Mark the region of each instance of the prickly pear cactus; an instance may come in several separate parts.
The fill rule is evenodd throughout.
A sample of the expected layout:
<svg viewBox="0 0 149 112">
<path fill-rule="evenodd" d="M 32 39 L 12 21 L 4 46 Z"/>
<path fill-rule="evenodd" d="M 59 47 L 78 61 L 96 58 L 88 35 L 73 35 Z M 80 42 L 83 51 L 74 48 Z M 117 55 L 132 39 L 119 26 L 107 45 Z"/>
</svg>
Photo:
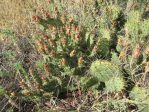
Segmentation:
<svg viewBox="0 0 149 112">
<path fill-rule="evenodd" d="M 109 57 L 110 53 L 110 40 L 109 42 L 107 38 L 100 38 L 97 43 L 93 48 L 92 50 L 92 54 L 90 55 L 94 55 L 92 56 L 96 55 L 101 58 L 105 58 Z"/>
<path fill-rule="evenodd" d="M 110 42 L 108 38 L 101 37 L 96 37 L 96 33 L 92 31 L 84 26 L 81 26 L 78 21 L 76 15 L 74 16 L 67 15 L 63 13 L 63 9 L 60 5 L 56 5 L 53 0 L 50 5 L 50 11 L 48 11 L 42 8 L 42 9 L 38 11 L 39 15 L 33 16 L 34 21 L 39 24 L 39 32 L 33 36 L 33 40 L 34 46 L 40 58 L 39 60 L 35 62 L 35 65 L 27 69 L 22 66 L 23 65 L 18 66 L 18 72 L 23 72 L 25 79 L 23 78 L 19 80 L 22 90 L 22 94 L 30 96 L 34 95 L 41 96 L 45 95 L 45 93 L 49 93 L 50 95 L 68 91 L 73 91 L 79 89 L 77 83 L 81 82 L 83 88 L 86 89 L 91 87 L 95 85 L 100 81 L 104 81 L 108 80 L 111 76 L 116 76 L 121 73 L 118 68 L 114 65 L 109 62 L 101 62 L 100 66 L 104 67 L 99 70 L 96 71 L 100 72 L 98 77 L 95 73 L 95 77 L 91 77 L 84 82 L 84 78 L 89 68 L 90 64 L 95 57 L 107 59 L 110 55 Z M 91 71 L 95 71 L 97 70 L 91 70 Z M 98 78 L 96 80 L 96 75 Z M 83 80 L 84 84 L 83 82 L 79 80 Z"/>
<path fill-rule="evenodd" d="M 141 87 L 135 86 L 132 90 L 130 94 L 130 98 L 137 102 L 138 103 L 137 107 L 138 105 L 139 111 L 144 112 L 148 112 L 149 110 L 149 95 L 148 97 L 149 93 L 149 89 L 146 89 Z"/>
<path fill-rule="evenodd" d="M 97 61 L 92 62 L 90 69 L 91 76 L 92 75 L 95 77 L 97 77 L 99 81 L 103 81 L 104 82 L 109 80 L 113 77 L 119 77 L 120 76 L 121 77 L 122 76 L 121 69 L 120 71 L 119 67 L 108 61 L 99 60 L 95 60 Z"/>
<path fill-rule="evenodd" d="M 95 77 L 82 77 L 80 81 L 81 86 L 86 89 L 93 88 L 94 88 L 98 87 L 99 83 L 99 80 Z"/>
<path fill-rule="evenodd" d="M 105 90 L 109 92 L 122 92 L 122 91 L 124 88 L 126 83 L 125 82 L 123 78 L 121 77 L 114 77 L 109 80 L 105 82 L 105 86 L 106 86 Z"/>
</svg>

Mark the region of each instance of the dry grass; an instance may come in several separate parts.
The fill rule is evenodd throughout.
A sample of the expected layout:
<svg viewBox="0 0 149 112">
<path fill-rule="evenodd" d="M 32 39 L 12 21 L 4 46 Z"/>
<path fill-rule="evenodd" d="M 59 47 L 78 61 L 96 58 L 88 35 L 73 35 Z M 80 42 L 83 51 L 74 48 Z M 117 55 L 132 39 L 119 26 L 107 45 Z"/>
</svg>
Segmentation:
<svg viewBox="0 0 149 112">
<path fill-rule="evenodd" d="M 1 0 L 0 3 L 0 29 L 6 28 L 10 28 L 14 30 L 19 36 L 28 36 L 35 30 L 35 26 L 33 25 L 32 18 L 33 11 L 36 7 L 41 5 L 42 4 L 45 4 L 46 0 L 42 0 L 42 3 L 39 1 L 41 0 Z"/>
</svg>

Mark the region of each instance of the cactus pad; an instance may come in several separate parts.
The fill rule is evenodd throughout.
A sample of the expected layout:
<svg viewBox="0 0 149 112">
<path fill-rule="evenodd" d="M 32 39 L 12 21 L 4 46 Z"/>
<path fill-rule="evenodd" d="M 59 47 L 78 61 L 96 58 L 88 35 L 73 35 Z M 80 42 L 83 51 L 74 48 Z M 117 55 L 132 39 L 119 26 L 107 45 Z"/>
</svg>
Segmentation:
<svg viewBox="0 0 149 112">
<path fill-rule="evenodd" d="M 123 90 L 125 85 L 124 79 L 119 77 L 114 77 L 112 78 L 108 81 L 105 82 L 106 87 L 106 91 L 111 92 L 119 92 Z"/>
<path fill-rule="evenodd" d="M 94 76 L 98 78 L 99 81 L 103 81 L 103 82 L 107 81 L 113 77 L 122 76 L 122 74 L 118 66 L 115 65 L 110 62 L 106 61 L 96 60 L 98 61 L 94 61 L 91 65 L 90 69 L 90 73 Z"/>
</svg>

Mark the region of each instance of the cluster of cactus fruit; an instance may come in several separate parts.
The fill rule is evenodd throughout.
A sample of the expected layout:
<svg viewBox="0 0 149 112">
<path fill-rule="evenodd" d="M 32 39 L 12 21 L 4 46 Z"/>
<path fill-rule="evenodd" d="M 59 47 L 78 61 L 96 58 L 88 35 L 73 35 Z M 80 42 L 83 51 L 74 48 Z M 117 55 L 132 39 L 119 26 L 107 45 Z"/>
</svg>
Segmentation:
<svg viewBox="0 0 149 112">
<path fill-rule="evenodd" d="M 124 15 L 123 8 L 116 4 L 107 6 L 105 2 L 96 0 L 96 6 L 98 2 L 99 3 L 96 10 L 97 15 L 95 15 L 100 17 L 95 19 L 96 23 L 96 32 L 91 31 L 84 26 L 82 26 L 78 23 L 77 18 L 67 15 L 63 14 L 60 7 L 56 7 L 54 1 L 50 2 L 51 11 L 46 11 L 43 9 L 40 10 L 40 16 L 33 16 L 33 19 L 41 25 L 42 29 L 39 35 L 35 36 L 34 40 L 35 48 L 40 56 L 41 59 L 34 65 L 28 68 L 23 68 L 22 64 L 17 64 L 18 74 L 25 74 L 19 78 L 19 83 L 22 90 L 21 95 L 28 96 L 40 96 L 40 98 L 48 98 L 54 95 L 59 94 L 63 92 L 79 90 L 87 90 L 92 89 L 94 90 L 105 91 L 109 93 L 123 93 L 129 90 L 126 89 L 132 88 L 128 92 L 131 99 L 135 102 L 131 102 L 137 104 L 139 108 L 147 104 L 149 109 L 148 99 L 149 99 L 148 95 L 149 93 L 148 89 L 144 89 L 140 87 L 135 86 L 129 87 L 130 82 L 136 81 L 135 77 L 139 74 L 144 73 L 145 76 L 149 71 L 149 21 L 145 15 L 149 9 L 144 4 L 144 6 L 140 3 L 136 4 L 137 6 L 132 10 Z M 145 103 L 144 104 L 138 104 L 143 98 Z M 104 84 L 103 88 L 99 90 L 100 84 Z M 136 7 L 141 7 L 142 9 L 140 12 Z M 11 96 L 16 96 L 15 93 L 11 93 Z"/>
</svg>

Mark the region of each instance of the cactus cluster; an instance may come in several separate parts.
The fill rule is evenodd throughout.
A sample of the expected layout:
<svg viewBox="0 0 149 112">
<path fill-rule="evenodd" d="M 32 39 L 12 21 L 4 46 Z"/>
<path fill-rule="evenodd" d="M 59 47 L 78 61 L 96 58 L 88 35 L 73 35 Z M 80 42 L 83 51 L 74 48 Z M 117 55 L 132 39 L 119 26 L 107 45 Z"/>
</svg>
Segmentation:
<svg viewBox="0 0 149 112">
<path fill-rule="evenodd" d="M 40 24 L 41 32 L 33 37 L 34 44 L 38 54 L 41 56 L 41 60 L 37 61 L 35 65 L 25 70 L 21 65 L 17 66 L 19 72 L 23 72 L 25 79 L 23 78 L 19 80 L 22 90 L 22 94 L 32 96 L 32 95 L 43 96 L 47 93 L 50 95 L 53 94 L 57 95 L 63 92 L 72 91 L 82 88 L 84 89 L 88 88 L 99 82 L 93 77 L 91 77 L 82 83 L 85 77 L 90 64 L 95 57 L 104 58 L 109 57 L 110 51 L 110 41 L 106 38 L 96 38 L 95 33 L 89 30 L 83 26 L 80 26 L 76 18 L 68 15 L 63 14 L 60 7 L 56 7 L 54 2 L 50 3 L 51 8 L 50 11 L 46 11 L 43 9 L 39 10 L 40 15 L 33 16 L 34 21 Z M 114 68 L 113 66 L 112 70 L 106 72 L 113 72 Z M 79 82 L 83 87 L 78 87 Z M 108 62 L 106 67 L 111 66 Z M 106 73 L 109 75 L 111 74 Z M 106 78 L 109 76 L 105 77 Z"/>
<path fill-rule="evenodd" d="M 145 15 L 148 9 L 143 3 L 137 2 L 131 11 L 129 8 L 129 4 L 131 4 L 131 0 L 129 0 L 126 9 L 123 7 L 119 5 L 119 1 L 111 2 L 100 0 L 95 0 L 95 4 L 91 6 L 95 8 L 94 12 L 91 11 L 92 17 L 89 17 L 90 21 L 87 23 L 80 23 L 78 15 L 72 15 L 68 12 L 64 13 L 64 9 L 63 5 L 59 5 L 65 1 L 54 1 L 52 0 L 49 2 L 50 10 L 46 10 L 43 8 L 36 10 L 37 15 L 33 15 L 33 20 L 38 24 L 40 29 L 37 34 L 33 35 L 32 40 L 33 46 L 38 55 L 38 60 L 32 65 L 28 67 L 24 67 L 22 63 L 16 63 L 16 72 L 20 89 L 19 93 L 9 93 L 11 97 L 22 96 L 25 98 L 35 99 L 37 101 L 45 99 L 48 100 L 53 97 L 58 97 L 62 94 L 73 93 L 77 91 L 83 91 L 85 95 L 89 90 L 99 93 L 101 98 L 99 102 L 105 109 L 104 100 L 108 99 L 108 96 L 115 96 L 108 100 L 110 100 L 115 106 L 120 105 L 119 101 L 121 102 L 123 98 L 127 98 L 126 105 L 132 104 L 136 104 L 139 109 L 147 109 L 149 100 L 148 96 L 149 90 L 142 87 L 138 87 L 137 84 L 140 80 L 145 82 L 140 86 L 147 86 L 146 80 L 149 70 L 149 21 Z M 84 16 L 89 13 L 85 6 L 80 6 L 84 8 Z M 4 90 L 0 88 L 0 95 Z M 139 103 L 144 99 L 143 104 Z M 122 94 L 117 97 L 117 93 Z M 110 102 L 106 101 L 106 106 Z M 95 28 L 91 28 L 92 25 Z M 141 10 L 137 9 L 141 8 Z"/>
<path fill-rule="evenodd" d="M 43 60 L 42 63 L 37 62 L 34 68 L 29 68 L 29 74 L 32 78 L 30 79 L 26 77 L 28 81 L 27 85 L 26 89 L 23 89 L 23 93 L 37 93 L 41 95 L 49 94 L 49 97 L 52 92 L 58 93 L 69 91 L 73 91 L 81 88 L 87 90 L 88 88 L 97 89 L 100 85 L 102 81 L 106 85 L 104 90 L 111 93 L 116 92 L 121 92 L 127 88 L 129 83 L 128 79 L 132 77 L 135 73 L 130 73 L 126 79 L 123 69 L 127 71 L 131 68 L 131 69 L 135 69 L 138 65 L 145 66 L 144 61 L 148 61 L 148 48 L 143 48 L 143 41 L 145 44 L 147 34 L 148 24 L 148 20 L 142 20 L 141 12 L 134 10 L 125 15 L 122 10 L 120 6 L 114 4 L 107 6 L 103 3 L 99 4 L 101 9 L 96 8 L 100 11 L 104 9 L 102 14 L 98 16 L 102 19 L 94 20 L 100 23 L 96 25 L 95 32 L 91 31 L 87 28 L 85 26 L 81 26 L 77 20 L 76 16 L 71 16 L 63 14 L 62 7 L 57 7 L 53 1 L 50 5 L 52 7 L 49 12 L 42 9 L 39 16 L 33 16 L 33 19 L 41 25 L 42 30 L 38 35 L 33 38 L 36 42 L 35 43 L 35 47 Z M 87 76 L 86 74 L 89 68 L 89 73 Z M 77 87 L 80 82 L 81 87 Z M 128 67 L 127 63 L 132 64 Z M 22 84 L 27 81 L 22 81 L 21 84 Z M 125 30 L 125 35 L 122 34 Z M 35 84 L 35 87 L 32 85 Z"/>
</svg>

